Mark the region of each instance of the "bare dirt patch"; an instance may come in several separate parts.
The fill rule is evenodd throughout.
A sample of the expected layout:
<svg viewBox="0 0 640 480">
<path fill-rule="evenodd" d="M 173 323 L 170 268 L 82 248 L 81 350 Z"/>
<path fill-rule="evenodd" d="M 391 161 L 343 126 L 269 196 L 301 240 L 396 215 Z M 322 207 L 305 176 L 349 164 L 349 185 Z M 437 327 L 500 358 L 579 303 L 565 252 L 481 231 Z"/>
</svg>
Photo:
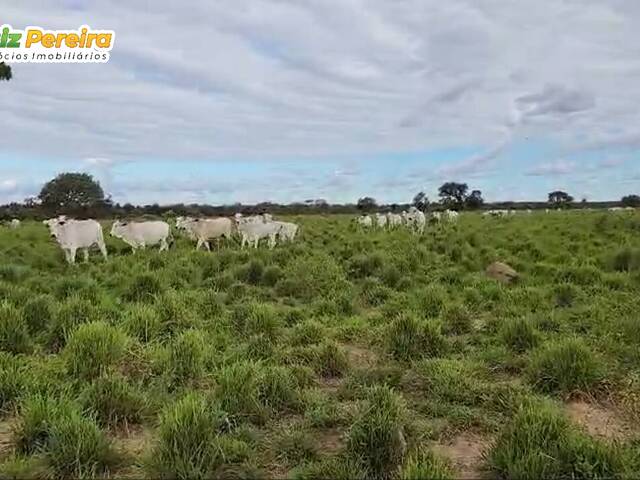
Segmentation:
<svg viewBox="0 0 640 480">
<path fill-rule="evenodd" d="M 124 465 L 117 473 L 117 478 L 144 478 L 144 472 L 141 463 L 144 456 L 148 451 L 152 444 L 153 438 L 153 433 L 150 429 L 139 426 L 129 426 L 126 431 L 120 431 L 112 437 L 113 444 L 114 448 L 124 456 L 128 465 Z"/>
<path fill-rule="evenodd" d="M 464 432 L 443 444 L 435 444 L 431 447 L 435 453 L 449 460 L 456 474 L 456 478 L 465 479 L 479 479 L 484 477 L 482 466 L 484 462 L 484 453 L 488 448 L 491 442 L 485 437 L 468 432 Z"/>
<path fill-rule="evenodd" d="M 358 368 L 369 368 L 375 365 L 378 361 L 378 357 L 376 353 L 368 349 L 350 344 L 343 344 L 343 346 L 351 367 Z"/>
<path fill-rule="evenodd" d="M 322 431 L 317 434 L 317 441 L 318 451 L 325 455 L 333 455 L 339 453 L 343 448 L 345 444 L 345 439 L 343 433 L 337 429 L 328 429 Z"/>
<path fill-rule="evenodd" d="M 569 416 L 572 420 L 585 428 L 590 435 L 608 440 L 623 440 L 629 437 L 632 433 L 632 428 L 614 408 L 582 401 L 574 401 L 566 405 Z"/>
<path fill-rule="evenodd" d="M 12 437 L 13 427 L 15 424 L 15 419 L 6 419 L 4 420 L 0 420 L 0 460 L 1 460 L 10 455 L 12 451 L 13 447 L 12 442 Z"/>
</svg>

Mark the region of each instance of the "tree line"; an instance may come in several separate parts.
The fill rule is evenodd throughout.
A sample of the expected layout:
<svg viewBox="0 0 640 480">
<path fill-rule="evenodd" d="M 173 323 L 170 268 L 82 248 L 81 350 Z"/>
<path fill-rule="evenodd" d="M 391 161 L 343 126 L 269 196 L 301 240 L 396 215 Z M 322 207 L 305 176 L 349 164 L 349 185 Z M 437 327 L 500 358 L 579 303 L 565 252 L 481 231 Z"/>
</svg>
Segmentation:
<svg viewBox="0 0 640 480">
<path fill-rule="evenodd" d="M 431 202 L 423 190 L 418 192 L 408 204 L 379 204 L 372 196 L 362 197 L 354 204 L 331 204 L 322 198 L 287 204 L 265 202 L 253 205 L 232 204 L 228 205 L 177 204 L 171 205 L 154 204 L 141 206 L 115 203 L 104 191 L 99 182 L 88 173 L 62 173 L 44 185 L 38 196 L 26 199 L 21 203 L 13 203 L 0 207 L 0 219 L 5 220 L 12 218 L 31 218 L 40 219 L 63 214 L 74 216 L 78 218 L 135 217 L 151 217 L 177 215 L 200 216 L 232 215 L 238 212 L 246 214 L 262 213 L 268 211 L 275 214 L 334 213 L 350 214 L 377 211 L 401 211 L 413 206 L 422 211 L 450 209 L 460 210 L 497 209 L 524 209 L 600 207 L 621 206 L 640 207 L 640 195 L 627 195 L 618 202 L 575 202 L 573 197 L 564 191 L 549 192 L 547 202 L 505 202 L 485 203 L 481 191 L 476 189 L 471 190 L 466 183 L 446 182 L 438 188 L 438 202 Z"/>
</svg>

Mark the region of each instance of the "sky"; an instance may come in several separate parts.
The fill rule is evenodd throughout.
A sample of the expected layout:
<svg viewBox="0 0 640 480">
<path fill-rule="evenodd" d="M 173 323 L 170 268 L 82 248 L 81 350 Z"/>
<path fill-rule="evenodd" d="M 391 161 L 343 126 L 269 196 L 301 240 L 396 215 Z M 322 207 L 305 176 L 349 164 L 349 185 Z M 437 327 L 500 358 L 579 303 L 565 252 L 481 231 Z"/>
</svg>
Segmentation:
<svg viewBox="0 0 640 480">
<path fill-rule="evenodd" d="M 20 29 L 32 24 L 48 29 L 74 29 L 84 24 L 117 33 L 108 64 L 12 64 L 14 79 L 0 83 L 0 203 L 19 201 L 38 192 L 44 182 L 64 171 L 91 172 L 116 202 L 141 204 L 294 202 L 321 197 L 331 202 L 353 202 L 365 195 L 387 203 L 408 202 L 421 189 L 433 200 L 443 181 L 460 181 L 482 191 L 486 200 L 546 200 L 547 192 L 562 188 L 578 199 L 609 200 L 640 190 L 640 2 L 623 0 L 210 0 L 23 0 L 3 5 L 0 22 Z"/>
</svg>

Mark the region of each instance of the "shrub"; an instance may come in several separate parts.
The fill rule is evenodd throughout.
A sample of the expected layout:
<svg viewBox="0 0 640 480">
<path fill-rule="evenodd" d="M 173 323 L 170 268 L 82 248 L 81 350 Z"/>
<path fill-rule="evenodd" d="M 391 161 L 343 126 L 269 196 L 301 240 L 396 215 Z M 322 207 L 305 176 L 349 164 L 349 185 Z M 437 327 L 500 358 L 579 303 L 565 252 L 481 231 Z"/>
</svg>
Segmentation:
<svg viewBox="0 0 640 480">
<path fill-rule="evenodd" d="M 53 320 L 53 302 L 51 297 L 47 295 L 37 295 L 27 300 L 22 309 L 23 315 L 29 329 L 32 334 L 41 333 Z"/>
<path fill-rule="evenodd" d="M 502 432 L 488 455 L 489 464 L 501 478 L 621 478 L 626 470 L 624 458 L 617 446 L 602 444 L 575 430 L 568 420 L 547 403 L 525 402 Z"/>
<path fill-rule="evenodd" d="M 348 367 L 348 359 L 343 349 L 336 343 L 332 341 L 325 341 L 314 348 L 314 368 L 317 373 L 325 377 L 341 377 Z"/>
<path fill-rule="evenodd" d="M 266 367 L 258 379 L 258 398 L 261 405 L 276 412 L 281 412 L 287 410 L 295 409 L 299 405 L 298 385 L 298 381 L 289 368 L 285 367 L 271 366 L 273 367 Z"/>
<path fill-rule="evenodd" d="M 400 471 L 399 480 L 414 480 L 418 479 L 441 480 L 453 480 L 455 476 L 445 461 L 438 457 L 428 450 L 421 449 L 408 456 Z"/>
<path fill-rule="evenodd" d="M 149 459 L 148 469 L 151 475 L 156 475 L 161 478 L 215 478 L 215 471 L 223 462 L 218 442 L 218 433 L 224 424 L 225 420 L 224 414 L 209 402 L 194 394 L 189 394 L 175 404 L 166 409 L 161 416 L 158 431 L 158 441 Z"/>
<path fill-rule="evenodd" d="M 259 364 L 248 362 L 238 362 L 221 368 L 216 377 L 217 384 L 216 397 L 219 401 L 222 409 L 230 415 L 232 419 L 238 422 L 244 419 L 260 422 L 265 419 L 265 410 L 260 401 L 260 385 L 258 379 Z"/>
<path fill-rule="evenodd" d="M 351 286 L 345 277 L 344 273 L 333 257 L 326 254 L 317 253 L 313 255 L 288 264 L 284 272 L 284 278 L 275 286 L 281 295 L 294 297 L 309 302 L 317 298 L 324 298 L 330 300 L 349 290 Z"/>
<path fill-rule="evenodd" d="M 523 318 L 517 318 L 506 321 L 502 326 L 500 334 L 502 339 L 509 348 L 517 353 L 521 353 L 533 347 L 537 346 L 540 338 L 538 333 L 532 323 L 532 320 Z"/>
<path fill-rule="evenodd" d="M 158 296 L 155 303 L 155 308 L 162 327 L 163 334 L 169 335 L 180 330 L 196 326 L 196 322 L 194 318 L 194 310 L 191 305 L 187 305 L 180 294 L 174 290 L 168 290 Z"/>
<path fill-rule="evenodd" d="M 467 309 L 462 305 L 453 305 L 445 309 L 442 315 L 443 318 L 444 328 L 447 333 L 458 334 L 462 334 L 469 333 L 473 328 L 473 321 L 471 316 Z"/>
<path fill-rule="evenodd" d="M 559 285 L 555 288 L 555 302 L 557 307 L 563 308 L 572 306 L 577 295 L 577 289 L 572 285 L 567 283 Z"/>
<path fill-rule="evenodd" d="M 99 318 L 97 310 L 90 301 L 77 297 L 71 297 L 61 304 L 56 313 L 48 334 L 50 346 L 57 350 L 64 346 L 69 335 L 74 330 L 80 325 L 86 323 L 99 320 Z"/>
<path fill-rule="evenodd" d="M 109 370 L 113 365 L 120 361 L 125 351 L 127 337 L 118 329 L 103 322 L 94 322 L 87 324 L 81 325 L 71 336 L 65 349 L 65 355 L 67 367 L 71 374 L 86 379 L 94 378 Z"/>
<path fill-rule="evenodd" d="M 10 352 L 15 354 L 22 353 L 29 353 L 32 347 L 27 325 L 20 311 L 13 306 L 7 303 L 0 304 L 0 351 Z"/>
<path fill-rule="evenodd" d="M 376 276 L 384 265 L 384 257 L 378 253 L 374 253 L 372 254 L 363 254 L 354 256 L 351 261 L 349 270 L 352 276 L 356 278 L 362 278 L 370 276 Z"/>
<path fill-rule="evenodd" d="M 242 274 L 240 279 L 252 285 L 257 285 L 261 282 L 264 271 L 264 267 L 263 263 L 259 260 L 253 259 L 248 264 L 244 265 L 241 271 Z"/>
<path fill-rule="evenodd" d="M 262 277 L 262 284 L 266 286 L 271 287 L 275 286 L 278 282 L 283 277 L 283 273 L 281 268 L 277 266 L 270 266 L 265 268 Z"/>
<path fill-rule="evenodd" d="M 365 306 L 376 307 L 381 305 L 392 295 L 392 291 L 389 288 L 385 286 L 375 277 L 366 277 L 363 281 L 360 287 L 360 296 Z"/>
<path fill-rule="evenodd" d="M 144 396 L 128 383 L 123 377 L 111 375 L 97 379 L 82 392 L 80 402 L 85 409 L 92 412 L 100 424 L 104 426 L 112 427 L 137 423 L 141 421 L 145 405 Z"/>
<path fill-rule="evenodd" d="M 125 312 L 122 325 L 123 329 L 129 334 L 143 342 L 148 342 L 156 338 L 160 335 L 162 327 L 161 322 L 155 309 L 151 306 L 144 304 L 135 304 L 128 308 Z"/>
<path fill-rule="evenodd" d="M 14 403 L 25 391 L 28 385 L 28 371 L 25 367 L 24 362 L 20 359 L 4 352 L 0 352 L 0 417 L 3 413 L 7 413 L 10 408 Z"/>
<path fill-rule="evenodd" d="M 278 453 L 278 457 L 284 460 L 289 465 L 294 466 L 306 461 L 314 460 L 317 456 L 316 449 L 312 438 L 308 433 L 299 430 L 297 431 L 287 431 L 280 435 L 276 440 L 276 446 Z"/>
<path fill-rule="evenodd" d="M 604 373 L 601 363 L 594 353 L 579 339 L 569 338 L 548 343 L 539 350 L 534 353 L 528 371 L 528 375 L 535 388 L 545 393 L 554 393 L 569 394 L 575 391 L 592 392 L 599 386 L 604 378 Z"/>
<path fill-rule="evenodd" d="M 365 404 L 359 412 L 349 433 L 347 448 L 349 452 L 353 457 L 361 459 L 370 476 L 379 478 L 387 476 L 401 464 L 406 450 L 406 442 L 404 438 L 404 430 L 405 412 L 402 400 L 393 390 L 385 386 L 378 386 L 370 389 L 367 393 Z"/>
<path fill-rule="evenodd" d="M 412 316 L 406 315 L 402 315 L 392 322 L 387 335 L 388 349 L 395 358 L 400 360 L 407 361 L 415 358 L 430 357 L 436 357 L 445 353 L 447 349 L 446 339 L 442 335 L 439 328 L 435 323 L 428 321 L 420 321 Z"/>
<path fill-rule="evenodd" d="M 204 374 L 206 346 L 204 338 L 201 332 L 194 330 L 188 330 L 178 335 L 172 342 L 170 350 L 170 364 L 174 381 L 179 383 L 200 378 Z"/>
<path fill-rule="evenodd" d="M 135 276 L 130 282 L 123 294 L 124 299 L 131 302 L 152 302 L 163 290 L 163 286 L 157 274 L 143 273 Z"/>
<path fill-rule="evenodd" d="M 321 342 L 325 335 L 325 328 L 318 321 L 309 320 L 294 326 L 290 334 L 290 343 L 293 345 L 303 345 L 303 346 L 315 344 Z"/>
<path fill-rule="evenodd" d="M 282 326 L 278 311 L 272 305 L 268 304 L 253 302 L 249 302 L 235 306 L 232 312 L 231 319 L 238 332 L 245 335 L 262 334 L 271 339 L 275 339 L 278 335 Z"/>
<path fill-rule="evenodd" d="M 425 318 L 434 318 L 439 316 L 445 304 L 446 298 L 446 292 L 443 288 L 435 286 L 425 288 L 418 298 L 418 309 L 421 315 Z"/>
</svg>

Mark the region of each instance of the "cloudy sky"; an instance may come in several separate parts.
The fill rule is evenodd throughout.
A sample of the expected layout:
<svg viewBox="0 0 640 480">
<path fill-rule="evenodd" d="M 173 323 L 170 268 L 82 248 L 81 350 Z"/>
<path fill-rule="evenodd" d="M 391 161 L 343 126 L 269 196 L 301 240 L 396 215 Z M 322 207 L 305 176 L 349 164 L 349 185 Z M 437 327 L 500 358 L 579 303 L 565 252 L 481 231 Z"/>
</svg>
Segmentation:
<svg viewBox="0 0 640 480">
<path fill-rule="evenodd" d="M 117 32 L 109 64 L 13 64 L 14 80 L 0 84 L 3 123 L 0 132 L 0 202 L 19 200 L 38 191 L 43 182 L 62 171 L 87 171 L 94 174 L 116 201 L 133 203 L 298 201 L 316 197 L 346 203 L 366 194 L 387 202 L 407 201 L 420 189 L 435 198 L 438 185 L 447 180 L 463 181 L 482 190 L 488 200 L 542 200 L 551 189 L 566 189 L 577 198 L 616 199 L 626 193 L 640 193 L 640 2 L 629 0 L 200 0 L 23 0 L 2 6 L 2 22 L 19 29 L 32 24 L 49 29 L 72 29 L 84 24 Z"/>
</svg>

